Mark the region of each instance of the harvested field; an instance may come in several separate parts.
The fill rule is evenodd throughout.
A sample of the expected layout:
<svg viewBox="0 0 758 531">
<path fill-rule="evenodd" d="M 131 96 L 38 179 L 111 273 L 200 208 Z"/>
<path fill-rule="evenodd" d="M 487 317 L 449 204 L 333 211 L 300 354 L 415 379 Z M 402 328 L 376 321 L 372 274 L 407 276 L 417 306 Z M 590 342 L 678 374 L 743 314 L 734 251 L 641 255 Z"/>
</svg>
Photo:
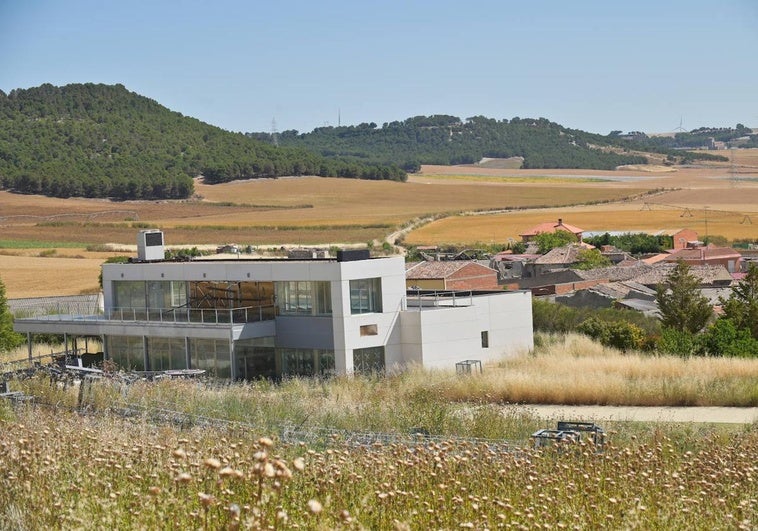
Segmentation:
<svg viewBox="0 0 758 531">
<path fill-rule="evenodd" d="M 91 258 L 83 247 L 111 243 L 134 245 L 140 228 L 163 228 L 168 245 L 218 245 L 228 243 L 258 246 L 356 244 L 378 241 L 414 220 L 466 213 L 431 223 L 410 232 L 405 241 L 411 244 L 506 242 L 534 224 L 559 217 L 586 230 L 647 230 L 689 227 L 701 233 L 736 238 L 758 238 L 758 203 L 758 150 L 737 150 L 724 154 L 735 157 L 734 163 L 724 162 L 659 172 L 641 171 L 629 168 L 614 172 L 586 170 L 526 170 L 502 168 L 424 166 L 419 174 L 411 175 L 407 183 L 309 177 L 241 181 L 212 186 L 196 181 L 197 198 L 186 201 L 113 202 L 88 199 L 60 199 L 0 192 L 0 223 L 4 252 L 20 255 L 2 257 L 0 274 L 11 298 L 37 294 L 74 294 L 97 289 L 97 274 L 84 265 L 88 260 L 101 261 L 110 254 Z M 46 248 L 52 257 L 36 258 L 36 275 L 26 263 L 41 252 L 32 248 Z M 664 188 L 670 191 L 619 203 L 606 203 Z M 82 246 L 78 249 L 54 248 L 56 242 Z"/>
<path fill-rule="evenodd" d="M 6 288 L 6 297 L 10 299 L 16 298 L 39 297 L 61 295 L 71 295 L 97 292 L 100 267 L 104 260 L 100 258 L 76 258 L 17 256 L 0 255 L 0 277 Z"/>
</svg>

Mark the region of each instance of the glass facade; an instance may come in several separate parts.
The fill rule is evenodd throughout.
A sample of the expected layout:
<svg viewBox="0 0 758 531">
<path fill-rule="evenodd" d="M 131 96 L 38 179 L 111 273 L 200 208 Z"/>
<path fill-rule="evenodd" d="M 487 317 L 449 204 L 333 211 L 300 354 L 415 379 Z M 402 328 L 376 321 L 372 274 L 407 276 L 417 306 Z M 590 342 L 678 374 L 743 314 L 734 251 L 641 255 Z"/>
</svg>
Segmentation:
<svg viewBox="0 0 758 531">
<path fill-rule="evenodd" d="M 153 371 L 161 371 L 187 369 L 186 354 L 186 344 L 184 338 L 170 338 L 150 337 L 148 340 L 148 359 L 149 369 Z"/>
<path fill-rule="evenodd" d="M 145 282 L 141 281 L 113 281 L 114 301 L 115 308 L 124 308 L 139 309 L 143 310 L 147 308 Z"/>
<path fill-rule="evenodd" d="M 384 372 L 385 366 L 385 353 L 383 345 L 378 347 L 372 347 L 353 350 L 353 363 L 354 371 L 358 373 Z"/>
<path fill-rule="evenodd" d="M 331 283 L 327 281 L 284 281 L 276 283 L 277 302 L 280 313 L 288 315 L 331 315 L 332 311 L 331 300 Z"/>
<path fill-rule="evenodd" d="M 186 283 L 181 281 L 147 281 L 148 304 L 148 308 L 161 309 L 183 307 L 187 306 L 187 294 Z"/>
<path fill-rule="evenodd" d="M 273 337 L 265 337 L 261 338 L 247 339 L 235 342 L 235 354 L 237 373 L 237 378 L 246 380 L 261 379 L 273 379 L 277 377 L 279 370 L 279 364 L 277 362 Z"/>
<path fill-rule="evenodd" d="M 359 279 L 350 281 L 350 292 L 351 314 L 374 313 L 382 312 L 381 278 L 372 278 L 370 279 Z"/>
<path fill-rule="evenodd" d="M 335 367 L 334 352 L 329 350 L 309 349 L 298 349 L 282 348 L 276 350 L 281 357 L 281 376 L 302 376 L 306 377 L 318 375 L 327 375 L 332 373 Z"/>
<path fill-rule="evenodd" d="M 192 369 L 201 369 L 206 371 L 209 376 L 220 378 L 231 378 L 231 361 L 229 341 L 216 339 L 190 339 L 190 349 Z"/>
<path fill-rule="evenodd" d="M 106 350 L 110 359 L 114 361 L 120 368 L 127 370 L 145 371 L 143 340 L 141 336 L 132 337 L 130 336 L 106 336 Z"/>
</svg>

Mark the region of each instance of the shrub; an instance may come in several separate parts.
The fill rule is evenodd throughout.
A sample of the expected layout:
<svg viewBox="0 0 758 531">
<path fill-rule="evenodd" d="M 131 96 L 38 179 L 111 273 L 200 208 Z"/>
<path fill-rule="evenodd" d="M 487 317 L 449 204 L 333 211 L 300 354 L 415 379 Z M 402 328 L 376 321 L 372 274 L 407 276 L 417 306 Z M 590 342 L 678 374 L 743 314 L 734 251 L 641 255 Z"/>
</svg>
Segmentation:
<svg viewBox="0 0 758 531">
<path fill-rule="evenodd" d="M 736 357 L 758 358 L 758 341 L 751 336 L 750 331 L 744 328 L 738 328 L 732 320 L 727 318 L 721 318 L 716 321 L 700 338 L 701 347 L 704 354 L 713 356 Z"/>
<path fill-rule="evenodd" d="M 666 327 L 662 329 L 657 346 L 658 351 L 665 354 L 671 354 L 681 356 L 690 356 L 699 353 L 699 346 L 697 336 L 691 333 L 673 328 Z"/>
<path fill-rule="evenodd" d="M 634 324 L 622 321 L 609 322 L 603 321 L 595 317 L 591 317 L 583 322 L 577 327 L 577 331 L 586 335 L 598 341 L 605 346 L 616 348 L 623 352 L 642 349 L 645 343 L 646 336 L 643 330 Z"/>
</svg>

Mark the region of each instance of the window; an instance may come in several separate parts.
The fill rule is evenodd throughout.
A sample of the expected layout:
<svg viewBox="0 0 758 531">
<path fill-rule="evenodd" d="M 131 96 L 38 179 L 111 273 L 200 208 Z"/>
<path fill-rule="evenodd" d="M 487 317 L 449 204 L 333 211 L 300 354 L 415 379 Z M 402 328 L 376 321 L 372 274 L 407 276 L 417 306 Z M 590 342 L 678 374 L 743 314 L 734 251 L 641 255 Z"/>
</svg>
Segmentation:
<svg viewBox="0 0 758 531">
<path fill-rule="evenodd" d="M 106 350 L 110 359 L 122 369 L 129 370 L 141 371 L 145 370 L 144 358 L 143 339 L 141 336 L 106 336 L 106 343 L 107 345 Z"/>
<path fill-rule="evenodd" d="M 488 331 L 482 331 L 481 334 L 481 347 L 484 348 L 489 348 L 489 342 Z"/>
<path fill-rule="evenodd" d="M 300 315 L 330 315 L 332 311 L 331 302 L 331 283 L 324 281 L 287 281 L 278 283 L 276 287 L 278 306 L 281 314 Z"/>
<path fill-rule="evenodd" d="M 284 348 L 278 349 L 281 357 L 281 368 L 282 376 L 304 376 L 327 375 L 333 372 L 335 367 L 334 352 L 329 350 L 309 349 L 295 349 Z"/>
<path fill-rule="evenodd" d="M 366 279 L 350 280 L 350 287 L 351 309 L 351 314 L 357 314 L 378 312 L 382 312 L 381 283 L 381 278 L 373 278 L 371 279 Z"/>
<path fill-rule="evenodd" d="M 155 371 L 178 370 L 187 368 L 186 359 L 186 351 L 184 338 L 170 338 L 150 337 L 148 340 L 148 361 L 150 370 Z"/>
<path fill-rule="evenodd" d="M 207 371 L 209 376 L 220 378 L 231 378 L 231 369 L 230 346 L 228 341 L 219 339 L 194 339 L 190 339 L 191 363 L 191 368 L 196 369 L 202 369 Z"/>
<path fill-rule="evenodd" d="M 371 324 L 367 325 L 360 325 L 360 336 L 373 336 L 378 335 L 378 328 L 377 324 Z"/>
<path fill-rule="evenodd" d="M 385 368 L 385 357 L 384 346 L 372 347 L 353 350 L 353 367 L 355 372 L 360 373 L 383 372 Z"/>
<path fill-rule="evenodd" d="M 145 309 L 147 307 L 146 298 L 146 284 L 142 281 L 114 281 L 113 285 L 115 297 L 115 308 Z"/>
</svg>

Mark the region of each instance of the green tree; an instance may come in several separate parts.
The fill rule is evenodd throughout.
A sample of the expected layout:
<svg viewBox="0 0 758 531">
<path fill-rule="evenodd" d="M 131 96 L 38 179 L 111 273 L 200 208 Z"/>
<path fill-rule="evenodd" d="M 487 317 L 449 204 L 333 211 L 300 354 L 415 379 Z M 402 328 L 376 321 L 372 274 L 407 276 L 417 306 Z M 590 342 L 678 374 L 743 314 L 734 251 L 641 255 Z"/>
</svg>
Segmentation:
<svg viewBox="0 0 758 531">
<path fill-rule="evenodd" d="M 7 303 L 5 286 L 0 279 L 0 351 L 6 351 L 14 348 L 20 345 L 24 342 L 24 336 L 13 331 L 13 317 L 8 307 Z"/>
<path fill-rule="evenodd" d="M 581 249 L 578 254 L 578 262 L 572 266 L 573 268 L 583 270 L 588 270 L 603 267 L 607 267 L 612 265 L 612 262 L 597 249 Z"/>
<path fill-rule="evenodd" d="M 555 230 L 557 231 L 539 233 L 534 237 L 534 241 L 538 244 L 538 251 L 540 254 L 544 254 L 555 248 L 564 246 L 570 243 L 575 243 L 579 241 L 574 234 L 564 230 Z"/>
<path fill-rule="evenodd" d="M 658 285 L 656 289 L 656 298 L 663 327 L 693 334 L 700 332 L 707 324 L 713 313 L 712 306 L 706 297 L 702 295 L 699 289 L 700 283 L 698 279 L 690 273 L 690 266 L 680 260 L 669 275 L 665 283 Z"/>
<path fill-rule="evenodd" d="M 752 338 L 758 340 L 758 265 L 750 264 L 745 278 L 734 287 L 730 296 L 727 300 L 720 299 L 723 305 L 724 317 L 730 319 L 738 329 L 748 330 Z"/>
<path fill-rule="evenodd" d="M 697 338 L 694 334 L 668 327 L 662 329 L 656 345 L 658 351 L 662 353 L 683 356 L 687 357 L 698 353 L 700 347 L 698 343 Z"/>
<path fill-rule="evenodd" d="M 738 357 L 754 358 L 758 357 L 758 340 L 752 337 L 750 333 L 747 329 L 737 327 L 731 319 L 721 317 L 707 331 L 700 336 L 700 342 L 705 354 L 713 356 Z"/>
</svg>

